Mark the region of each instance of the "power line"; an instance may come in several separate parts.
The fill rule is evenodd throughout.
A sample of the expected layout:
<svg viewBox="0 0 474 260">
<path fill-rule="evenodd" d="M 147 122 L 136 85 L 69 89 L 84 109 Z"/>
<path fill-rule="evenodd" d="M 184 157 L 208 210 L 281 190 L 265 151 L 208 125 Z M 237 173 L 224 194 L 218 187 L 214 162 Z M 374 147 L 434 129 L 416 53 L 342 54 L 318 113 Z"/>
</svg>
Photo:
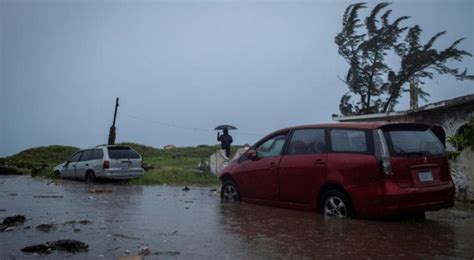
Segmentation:
<svg viewBox="0 0 474 260">
<path fill-rule="evenodd" d="M 156 124 L 164 126 L 171 128 L 173 128 L 185 130 L 197 132 L 209 132 L 214 133 L 215 131 L 214 129 L 210 129 L 195 127 L 181 125 L 169 123 L 167 122 L 150 119 L 140 116 L 135 115 L 128 113 L 123 112 L 122 115 L 133 119 L 138 120 L 143 122 Z M 241 132 L 239 131 L 234 133 L 236 135 L 260 136 L 262 136 L 261 134 L 245 132 Z"/>
</svg>

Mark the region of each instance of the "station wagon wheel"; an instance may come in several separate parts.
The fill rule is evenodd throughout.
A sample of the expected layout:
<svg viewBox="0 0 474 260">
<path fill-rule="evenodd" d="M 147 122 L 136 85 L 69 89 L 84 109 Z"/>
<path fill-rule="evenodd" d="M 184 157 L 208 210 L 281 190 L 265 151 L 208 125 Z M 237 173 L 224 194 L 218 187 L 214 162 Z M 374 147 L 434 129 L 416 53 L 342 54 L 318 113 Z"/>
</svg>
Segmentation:
<svg viewBox="0 0 474 260">
<path fill-rule="evenodd" d="M 348 217 L 352 217 L 352 206 L 350 201 L 347 196 L 343 193 L 337 190 L 332 190 L 324 194 L 321 205 L 320 212 L 327 216 L 334 216 L 342 218 Z"/>
<path fill-rule="evenodd" d="M 223 201 L 230 202 L 236 202 L 240 201 L 240 193 L 238 188 L 235 182 L 233 181 L 224 181 L 221 190 L 221 198 Z"/>
<path fill-rule="evenodd" d="M 94 173 L 95 172 L 89 171 L 86 174 L 85 181 L 87 184 L 92 183 L 95 181 L 96 177 Z"/>
</svg>

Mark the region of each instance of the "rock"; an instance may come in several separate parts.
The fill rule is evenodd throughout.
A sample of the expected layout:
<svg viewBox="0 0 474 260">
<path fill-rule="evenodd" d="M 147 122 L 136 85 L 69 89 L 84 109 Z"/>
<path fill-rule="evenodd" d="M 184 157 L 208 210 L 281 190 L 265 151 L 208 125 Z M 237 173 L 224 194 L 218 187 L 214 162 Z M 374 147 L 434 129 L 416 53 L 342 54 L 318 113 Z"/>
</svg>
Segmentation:
<svg viewBox="0 0 474 260">
<path fill-rule="evenodd" d="M 45 243 L 46 244 L 41 244 L 24 247 L 21 251 L 29 253 L 34 253 L 47 254 L 51 253 L 52 247 L 48 245 Z"/>
<path fill-rule="evenodd" d="M 83 252 L 88 251 L 88 245 L 83 242 L 76 240 L 68 239 L 64 239 L 66 240 L 59 240 L 52 242 L 47 242 L 47 244 L 50 244 L 54 249 L 59 250 L 75 253 L 76 252 Z"/>
<path fill-rule="evenodd" d="M 65 251 L 73 253 L 79 252 L 83 252 L 87 251 L 89 246 L 86 244 L 80 241 L 70 239 L 66 239 L 64 240 L 59 240 L 36 245 L 28 246 L 21 249 L 24 252 L 33 253 L 48 254 L 53 250 L 58 250 Z"/>
<path fill-rule="evenodd" d="M 14 226 L 23 224 L 26 220 L 25 216 L 23 215 L 15 215 L 13 216 L 7 217 L 3 220 L 2 224 L 8 225 L 10 226 Z"/>
<path fill-rule="evenodd" d="M 181 190 L 184 191 L 188 191 L 191 189 L 187 186 L 186 186 Z"/>
<path fill-rule="evenodd" d="M 15 228 L 11 228 L 13 227 L 21 225 L 26 221 L 26 218 L 22 215 L 13 215 L 15 216 L 6 217 L 0 225 L 0 231 L 11 231 Z"/>
</svg>

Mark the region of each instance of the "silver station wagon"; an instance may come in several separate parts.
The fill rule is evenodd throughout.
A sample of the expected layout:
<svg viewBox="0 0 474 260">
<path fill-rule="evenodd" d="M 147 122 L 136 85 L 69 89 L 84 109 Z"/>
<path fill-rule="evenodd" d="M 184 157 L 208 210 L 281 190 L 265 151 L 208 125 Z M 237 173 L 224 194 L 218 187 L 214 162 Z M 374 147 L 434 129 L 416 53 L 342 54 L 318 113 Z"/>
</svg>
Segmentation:
<svg viewBox="0 0 474 260">
<path fill-rule="evenodd" d="M 54 173 L 63 178 L 71 178 L 84 180 L 87 182 L 93 182 L 96 178 L 101 179 L 131 179 L 140 177 L 144 174 L 143 163 L 143 158 L 134 150 L 128 146 L 112 145 L 105 145 L 87 149 L 81 150 L 75 153 L 65 162 L 59 165 L 54 168 Z"/>
</svg>

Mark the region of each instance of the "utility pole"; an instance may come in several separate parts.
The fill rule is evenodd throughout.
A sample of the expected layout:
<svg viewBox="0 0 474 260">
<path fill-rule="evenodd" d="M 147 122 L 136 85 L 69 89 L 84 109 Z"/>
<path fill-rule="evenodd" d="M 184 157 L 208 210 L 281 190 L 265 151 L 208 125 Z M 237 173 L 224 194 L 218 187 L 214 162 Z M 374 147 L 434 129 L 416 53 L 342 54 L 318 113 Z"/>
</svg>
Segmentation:
<svg viewBox="0 0 474 260">
<path fill-rule="evenodd" d="M 116 130 L 115 125 L 117 112 L 119 104 L 119 99 L 117 96 L 116 100 L 115 109 L 113 120 L 113 123 L 111 127 L 110 128 L 108 140 L 108 145 L 114 145 L 115 143 L 116 134 Z"/>
</svg>

